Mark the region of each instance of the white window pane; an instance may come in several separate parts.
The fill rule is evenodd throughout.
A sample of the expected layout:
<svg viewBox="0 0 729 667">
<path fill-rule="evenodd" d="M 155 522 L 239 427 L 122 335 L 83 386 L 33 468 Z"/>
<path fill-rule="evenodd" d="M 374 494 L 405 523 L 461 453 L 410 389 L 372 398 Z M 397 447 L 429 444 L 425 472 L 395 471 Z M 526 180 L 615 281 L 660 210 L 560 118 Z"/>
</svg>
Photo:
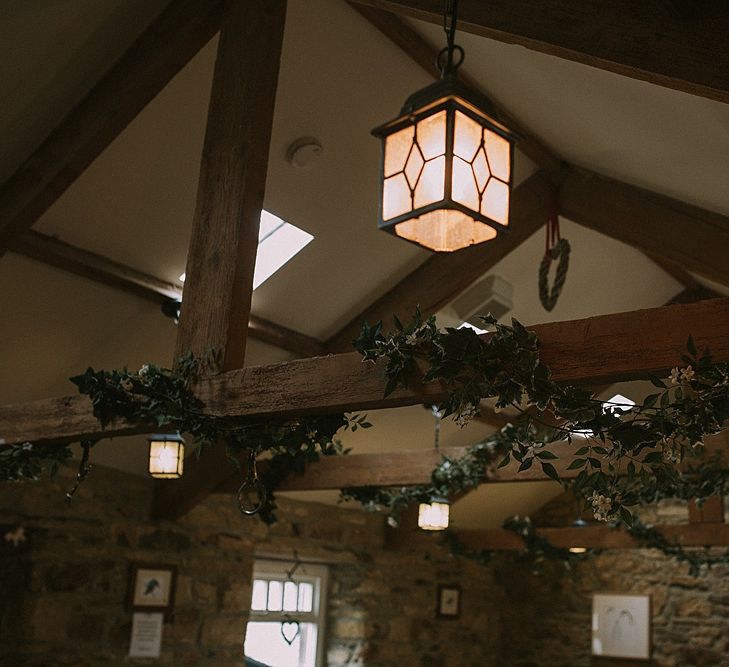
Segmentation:
<svg viewBox="0 0 729 667">
<path fill-rule="evenodd" d="M 298 587 L 298 611 L 305 612 L 311 612 L 313 605 L 313 587 L 311 583 L 301 582 Z"/>
<path fill-rule="evenodd" d="M 270 581 L 268 588 L 268 598 L 267 609 L 270 611 L 281 611 L 282 607 L 283 584 L 279 581 Z"/>
<path fill-rule="evenodd" d="M 247 624 L 245 643 L 245 656 L 253 659 L 272 667 L 315 667 L 316 661 L 316 652 L 317 630 L 316 625 L 311 623 L 302 623 L 296 636 L 290 646 L 283 636 L 280 622 L 260 622 L 252 621 Z M 291 632 L 295 631 L 295 626 L 287 626 L 286 631 Z M 289 634 L 289 639 L 294 635 Z"/>
<path fill-rule="evenodd" d="M 290 581 L 284 583 L 284 596 L 283 611 L 297 611 L 297 585 Z"/>
<path fill-rule="evenodd" d="M 267 582 L 264 580 L 257 579 L 253 581 L 252 594 L 252 601 L 251 606 L 252 610 L 260 610 L 258 611 L 266 610 L 267 602 Z"/>
</svg>

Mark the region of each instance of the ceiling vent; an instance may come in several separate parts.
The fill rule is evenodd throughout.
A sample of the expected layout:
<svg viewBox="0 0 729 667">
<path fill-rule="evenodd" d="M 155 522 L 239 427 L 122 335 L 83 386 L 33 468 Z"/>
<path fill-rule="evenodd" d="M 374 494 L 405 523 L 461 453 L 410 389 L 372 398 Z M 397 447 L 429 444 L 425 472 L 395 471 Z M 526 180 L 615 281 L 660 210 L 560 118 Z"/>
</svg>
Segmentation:
<svg viewBox="0 0 729 667">
<path fill-rule="evenodd" d="M 465 322 L 477 328 L 483 328 L 483 323 L 479 318 L 490 313 L 493 317 L 500 319 L 513 309 L 513 286 L 498 276 L 491 275 L 474 284 L 444 309 L 441 315 L 441 319 L 446 326 L 458 326 Z"/>
</svg>

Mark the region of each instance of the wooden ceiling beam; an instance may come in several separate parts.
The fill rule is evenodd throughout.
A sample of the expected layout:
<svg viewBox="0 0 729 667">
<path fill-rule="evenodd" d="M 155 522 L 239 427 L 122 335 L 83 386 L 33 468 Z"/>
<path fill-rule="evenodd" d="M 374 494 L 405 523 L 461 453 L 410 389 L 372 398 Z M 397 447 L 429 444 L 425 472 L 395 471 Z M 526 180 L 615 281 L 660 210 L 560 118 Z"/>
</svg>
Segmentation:
<svg viewBox="0 0 729 667">
<path fill-rule="evenodd" d="M 726 36 L 729 32 L 729 7 L 725 3 L 716 11 L 685 21 L 663 0 L 644 0 L 638 5 L 632 0 L 592 0 L 588 2 L 575 2 L 571 0 L 492 0 L 485 2 L 463 3 L 459 13 L 458 28 L 463 31 L 570 60 L 632 78 L 729 104 L 729 51 L 726 47 Z M 442 0 L 354 0 L 359 4 L 375 7 L 442 26 Z"/>
<path fill-rule="evenodd" d="M 638 378 L 647 373 L 666 373 L 680 358 L 689 335 L 693 336 L 699 349 L 709 348 L 715 362 L 729 362 L 729 299 L 717 299 L 699 302 L 534 326 L 529 328 L 539 337 L 541 358 L 551 368 L 555 381 L 592 385 L 603 382 Z M 275 418 L 306 414 L 399 407 L 443 400 L 444 391 L 437 382 L 410 389 L 399 389 L 383 398 L 385 382 L 381 364 L 363 364 L 358 353 L 349 353 L 230 371 L 201 380 L 196 393 L 210 414 L 247 416 L 264 415 Z M 95 433 L 108 436 L 145 430 L 138 425 L 120 422 L 100 430 L 87 397 L 70 396 L 0 407 L 0 436 L 8 444 L 21 442 L 70 441 Z"/>
<path fill-rule="evenodd" d="M 168 6 L 152 23 L 108 72 L 5 183 L 0 188 L 0 257 L 5 252 L 13 235 L 31 227 L 136 116 L 201 49 L 219 30 L 222 2 L 218 0 L 172 0 Z"/>
<path fill-rule="evenodd" d="M 602 525 L 590 525 L 583 527 L 545 528 L 537 529 L 537 534 L 546 539 L 555 546 L 563 548 L 580 547 L 599 549 L 611 549 L 642 548 L 642 543 L 624 530 Z M 685 525 L 655 526 L 657 530 L 669 541 L 685 547 L 729 546 L 729 524 L 717 523 L 697 523 Z M 467 548 L 475 550 L 524 550 L 524 542 L 516 533 L 502 528 L 492 530 L 460 530 L 454 531 Z M 416 540 L 427 539 L 427 536 L 411 535 Z"/>
<path fill-rule="evenodd" d="M 12 238 L 9 244 L 9 250 L 26 257 L 135 296 L 160 305 L 170 299 L 180 301 L 182 297 L 182 287 L 138 270 L 31 229 Z M 323 344 L 314 338 L 251 314 L 248 325 L 248 335 L 258 340 L 293 353 L 301 357 L 321 356 L 328 353 Z"/>
<path fill-rule="evenodd" d="M 579 224 L 633 246 L 651 255 L 659 255 L 663 260 L 722 284 L 729 285 L 729 265 L 725 259 L 729 254 L 729 218 L 649 191 L 574 167 L 566 169 L 559 197 L 561 215 Z"/>
<path fill-rule="evenodd" d="M 286 14 L 286 0 L 225 0 L 215 66 L 198 184 L 197 199 L 186 265 L 186 275 L 175 352 L 176 358 L 190 352 L 199 356 L 212 349 L 217 355 L 208 370 L 214 372 L 233 371 L 244 367 L 261 213 L 264 201 L 270 144 Z M 227 473 L 225 443 L 220 441 L 205 456 L 190 460 L 185 476 L 173 485 L 155 483 L 151 515 L 159 519 L 173 519 L 184 514 L 218 486 Z"/>
<path fill-rule="evenodd" d="M 515 189 L 512 195 L 511 223 L 508 232 L 496 242 L 480 244 L 456 252 L 435 254 L 349 322 L 325 344 L 331 352 L 344 352 L 352 349 L 352 342 L 359 334 L 363 321 L 374 323 L 381 320 L 389 324 L 394 314 L 406 319 L 414 313 L 417 305 L 425 317 L 433 314 L 448 304 L 454 297 L 487 272 L 499 261 L 545 225 L 551 210 L 553 188 L 551 180 L 541 171 L 533 175 Z"/>
</svg>

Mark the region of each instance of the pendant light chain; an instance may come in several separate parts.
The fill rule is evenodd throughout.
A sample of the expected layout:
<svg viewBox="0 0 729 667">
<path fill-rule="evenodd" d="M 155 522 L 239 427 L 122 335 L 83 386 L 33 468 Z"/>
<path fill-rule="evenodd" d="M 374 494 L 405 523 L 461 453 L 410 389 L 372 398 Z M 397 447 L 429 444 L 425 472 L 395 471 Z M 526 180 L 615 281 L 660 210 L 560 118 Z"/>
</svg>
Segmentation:
<svg viewBox="0 0 729 667">
<path fill-rule="evenodd" d="M 436 451 L 440 452 L 440 434 L 442 417 L 442 413 L 438 406 L 432 405 L 432 413 L 434 417 L 435 421 L 434 442 L 434 447 Z"/>
<path fill-rule="evenodd" d="M 444 6 L 443 27 L 446 37 L 447 46 L 438 54 L 436 61 L 437 65 L 441 72 L 441 77 L 453 76 L 464 60 L 465 54 L 463 49 L 459 45 L 455 44 L 455 37 L 458 14 L 458 0 L 444 0 Z M 457 62 L 455 61 L 454 56 L 455 51 L 459 54 Z M 445 55 L 445 63 L 443 61 Z"/>
</svg>

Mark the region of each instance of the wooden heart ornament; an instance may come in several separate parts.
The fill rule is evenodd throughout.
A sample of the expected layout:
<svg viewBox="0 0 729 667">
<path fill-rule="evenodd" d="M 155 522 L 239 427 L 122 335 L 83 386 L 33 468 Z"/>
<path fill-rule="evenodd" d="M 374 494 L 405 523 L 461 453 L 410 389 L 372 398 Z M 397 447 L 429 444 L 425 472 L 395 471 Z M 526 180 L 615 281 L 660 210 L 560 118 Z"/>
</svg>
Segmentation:
<svg viewBox="0 0 729 667">
<path fill-rule="evenodd" d="M 288 645 L 292 645 L 298 636 L 300 631 L 300 625 L 298 621 L 285 621 L 281 623 L 281 633 L 284 640 L 286 641 Z"/>
<path fill-rule="evenodd" d="M 545 254 L 540 265 L 539 272 L 539 295 L 541 303 L 547 311 L 551 311 L 555 306 L 564 285 L 569 264 L 570 246 L 566 239 L 559 239 Z M 548 275 L 552 262 L 559 260 L 554 283 L 550 290 L 548 283 Z"/>
</svg>

